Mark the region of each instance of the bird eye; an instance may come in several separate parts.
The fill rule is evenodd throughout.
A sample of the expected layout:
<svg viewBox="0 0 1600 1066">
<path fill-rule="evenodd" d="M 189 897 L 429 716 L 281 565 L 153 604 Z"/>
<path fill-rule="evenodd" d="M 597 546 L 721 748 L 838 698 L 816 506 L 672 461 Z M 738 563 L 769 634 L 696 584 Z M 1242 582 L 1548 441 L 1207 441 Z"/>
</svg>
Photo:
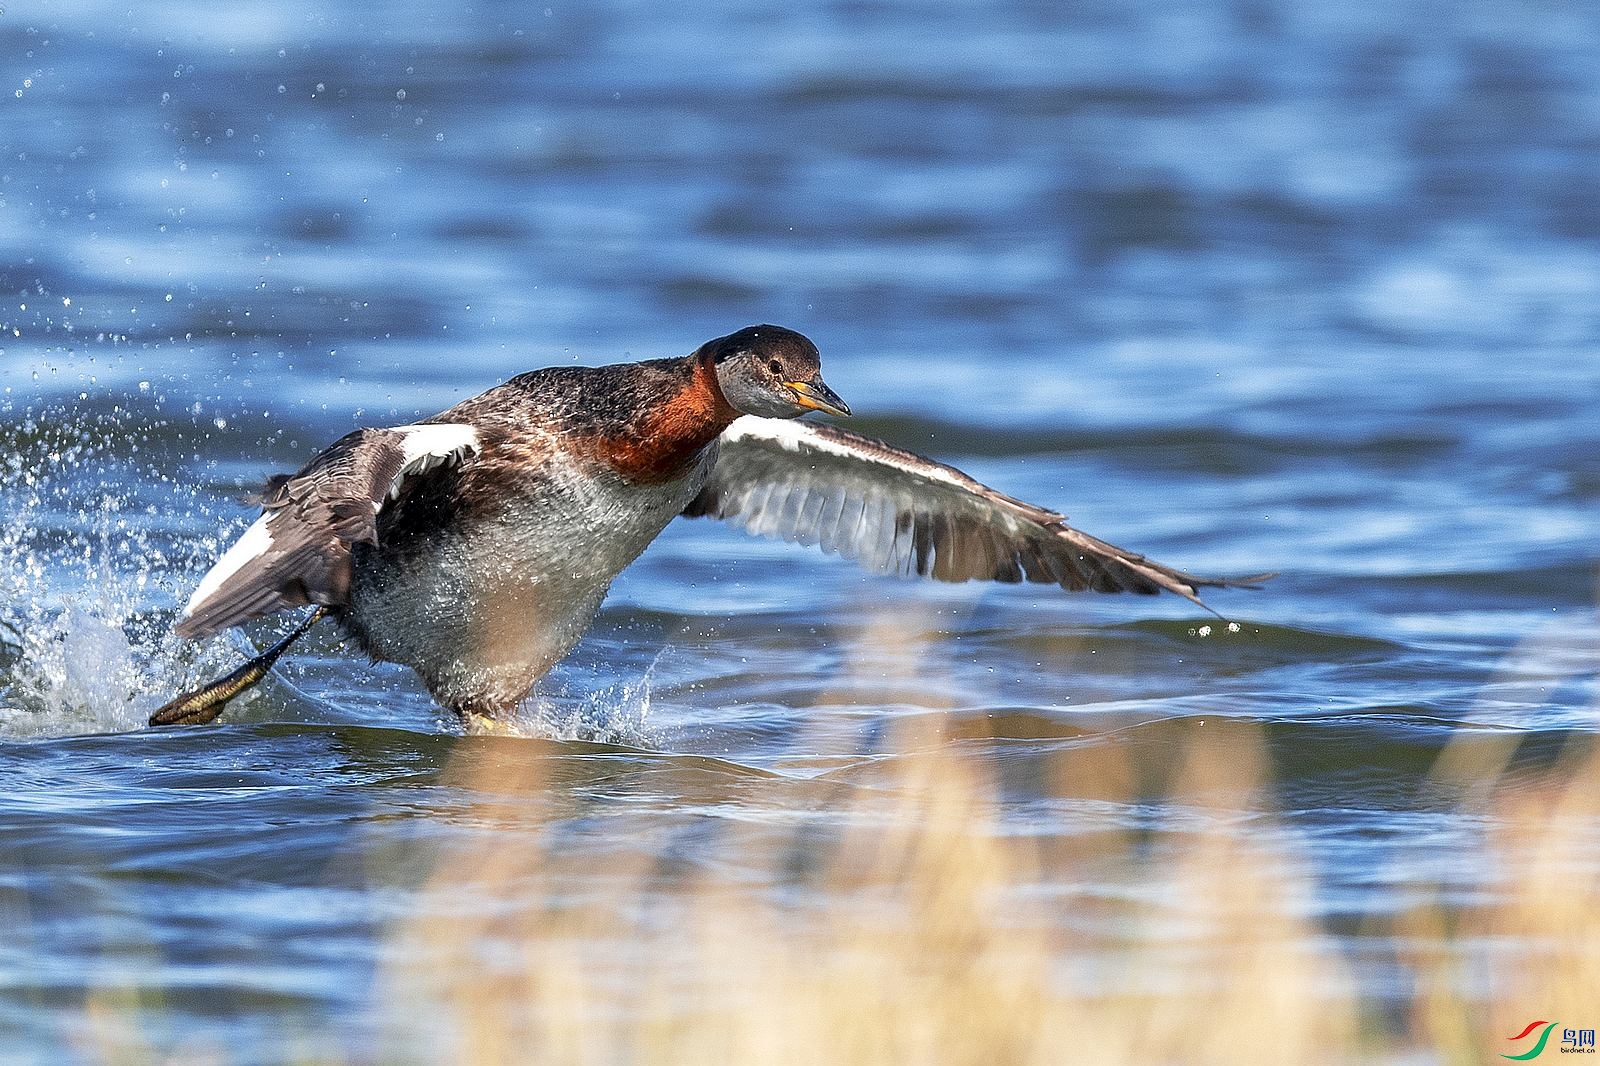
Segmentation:
<svg viewBox="0 0 1600 1066">
<path fill-rule="evenodd" d="M 770 371 L 774 374 L 781 374 L 782 366 L 779 360 L 773 359 L 768 364 Z"/>
</svg>

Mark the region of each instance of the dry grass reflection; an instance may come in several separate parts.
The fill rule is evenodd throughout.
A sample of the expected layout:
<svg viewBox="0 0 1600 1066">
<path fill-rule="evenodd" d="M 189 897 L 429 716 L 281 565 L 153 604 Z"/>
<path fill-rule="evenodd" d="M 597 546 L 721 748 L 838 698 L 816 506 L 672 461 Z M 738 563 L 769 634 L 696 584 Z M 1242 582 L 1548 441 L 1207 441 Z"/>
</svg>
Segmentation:
<svg viewBox="0 0 1600 1066">
<path fill-rule="evenodd" d="M 473 842 L 440 859 L 414 916 L 396 928 L 383 988 L 392 1057 L 479 1063 L 995 1063 L 1492 1061 L 1533 1017 L 1600 1024 L 1592 993 L 1600 983 L 1600 760 L 1589 746 L 1513 776 L 1503 738 L 1451 746 L 1435 779 L 1440 795 L 1478 810 L 1482 834 L 1456 861 L 1497 875 L 1499 889 L 1467 899 L 1421 880 L 1402 914 L 1350 919 L 1316 899 L 1314 842 L 1274 812 L 1272 759 L 1261 727 L 1221 718 L 1172 724 L 1169 744 L 1137 746 L 1067 732 L 1019 771 L 942 712 L 909 718 L 877 755 L 834 775 L 808 800 L 776 808 L 762 794 L 779 779 L 726 779 L 691 790 L 695 831 L 684 829 L 683 792 L 661 793 L 660 839 L 607 850 L 571 833 L 572 822 L 607 816 L 516 753 L 516 741 L 463 745 L 457 776 L 480 802 L 463 816 Z M 1393 973 L 1388 988 L 1362 986 L 1351 951 L 1368 952 L 1363 971 Z M 1030 785 L 1019 817 L 1009 776 L 1026 772 Z M 1452 774 L 1474 779 L 1472 789 L 1448 788 Z"/>
<path fill-rule="evenodd" d="M 1419 904 L 1394 923 L 1368 923 L 1365 940 L 1395 944 L 1395 961 L 1415 982 L 1397 1004 L 1362 995 L 1346 959 L 1311 909 L 1308 857 L 1288 848 L 1262 793 L 1260 738 L 1248 727 L 1195 726 L 1163 808 L 1171 828 L 1148 833 L 1111 829 L 1053 838 L 1008 827 L 988 768 L 951 746 L 891 760 L 892 777 L 845 791 L 844 829 L 832 834 L 737 819 L 696 860 L 678 868 L 566 850 L 548 834 L 498 834 L 496 798 L 544 791 L 514 756 L 473 761 L 483 796 L 481 845 L 443 859 L 415 917 L 398 929 L 383 1000 L 395 1006 L 396 1056 L 479 1063 L 926 1062 L 1358 1062 L 1408 1056 L 1475 1062 L 1509 1047 L 1504 1040 L 1534 1016 L 1587 1020 L 1600 979 L 1600 830 L 1594 753 L 1573 756 L 1537 779 L 1495 794 L 1480 861 L 1502 871 L 1502 890 L 1474 906 L 1447 905 L 1419 885 Z M 1062 757 L 1060 780 L 1080 784 L 1087 754 Z M 1120 774 L 1098 769 L 1098 804 Z"/>
</svg>

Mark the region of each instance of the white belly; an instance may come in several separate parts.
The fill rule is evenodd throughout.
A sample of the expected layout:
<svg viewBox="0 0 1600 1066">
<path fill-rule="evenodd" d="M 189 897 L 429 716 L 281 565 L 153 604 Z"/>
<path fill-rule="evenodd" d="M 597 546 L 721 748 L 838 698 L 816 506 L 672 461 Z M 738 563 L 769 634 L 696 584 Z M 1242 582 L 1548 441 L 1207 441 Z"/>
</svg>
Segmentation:
<svg viewBox="0 0 1600 1066">
<path fill-rule="evenodd" d="M 589 626 L 613 580 L 698 493 L 715 458 L 713 446 L 682 479 L 660 485 L 634 486 L 609 473 L 600 477 L 564 463 L 544 467 L 534 492 L 511 496 L 502 515 L 491 522 L 447 532 L 399 565 L 374 552 L 356 571 L 350 604 L 351 625 L 375 657 L 412 666 L 439 701 L 455 709 L 502 714 L 526 696 L 532 685 L 568 653 Z"/>
</svg>

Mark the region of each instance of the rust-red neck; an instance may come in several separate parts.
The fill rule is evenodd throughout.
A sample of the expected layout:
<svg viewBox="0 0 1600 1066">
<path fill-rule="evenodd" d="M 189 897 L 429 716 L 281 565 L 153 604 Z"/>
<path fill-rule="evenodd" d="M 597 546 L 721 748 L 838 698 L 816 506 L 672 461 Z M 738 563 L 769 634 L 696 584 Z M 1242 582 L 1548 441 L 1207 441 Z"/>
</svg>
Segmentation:
<svg viewBox="0 0 1600 1066">
<path fill-rule="evenodd" d="M 715 367 L 709 355 L 698 353 L 689 357 L 693 362 L 687 382 L 678 392 L 653 405 L 624 436 L 599 438 L 595 443 L 599 456 L 628 481 L 638 484 L 658 484 L 682 476 L 699 453 L 723 432 L 739 414 L 726 400 L 717 381 Z"/>
</svg>

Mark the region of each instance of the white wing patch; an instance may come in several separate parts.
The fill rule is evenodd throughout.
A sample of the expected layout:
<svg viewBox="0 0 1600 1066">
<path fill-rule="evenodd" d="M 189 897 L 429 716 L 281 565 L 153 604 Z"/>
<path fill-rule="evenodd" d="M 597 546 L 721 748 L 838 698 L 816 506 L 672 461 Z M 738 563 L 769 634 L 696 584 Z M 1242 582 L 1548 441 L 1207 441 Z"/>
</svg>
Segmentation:
<svg viewBox="0 0 1600 1066">
<path fill-rule="evenodd" d="M 480 442 L 476 431 L 472 426 L 460 424 L 426 424 L 394 427 L 392 431 L 403 434 L 403 465 L 390 483 L 384 500 L 375 500 L 372 505 L 375 513 L 381 509 L 385 500 L 395 498 L 407 477 L 416 475 L 441 465 L 458 461 L 467 454 L 479 450 Z M 206 574 L 187 602 L 180 616 L 180 621 L 191 616 L 197 607 L 215 593 L 230 578 L 252 561 L 266 554 L 273 546 L 272 523 L 282 511 L 270 511 L 259 518 L 235 541 Z"/>
<path fill-rule="evenodd" d="M 235 541 L 206 574 L 189 599 L 179 619 L 189 618 L 197 606 L 217 591 L 224 582 L 252 560 L 266 553 L 272 545 L 272 537 L 269 525 L 276 512 L 262 515 Z"/>
<path fill-rule="evenodd" d="M 477 451 L 480 445 L 476 430 L 472 426 L 461 424 L 427 424 L 395 427 L 395 431 L 404 434 L 404 464 L 390 485 L 387 498 L 395 498 L 407 476 L 418 474 L 447 463 L 458 461 L 468 453 Z"/>
</svg>

